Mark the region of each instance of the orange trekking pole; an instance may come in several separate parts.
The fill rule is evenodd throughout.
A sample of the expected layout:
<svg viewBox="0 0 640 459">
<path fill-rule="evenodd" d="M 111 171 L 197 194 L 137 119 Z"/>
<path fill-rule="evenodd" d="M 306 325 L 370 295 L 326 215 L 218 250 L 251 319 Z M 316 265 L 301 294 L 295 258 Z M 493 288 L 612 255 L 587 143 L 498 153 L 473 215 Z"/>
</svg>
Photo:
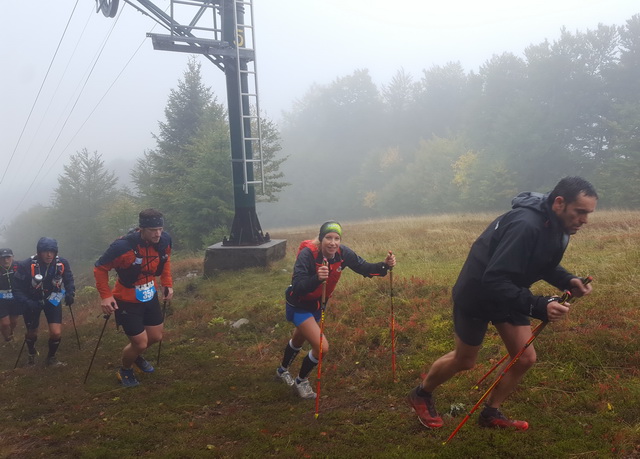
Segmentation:
<svg viewBox="0 0 640 459">
<path fill-rule="evenodd" d="M 498 384 L 513 365 L 518 361 L 520 357 L 532 343 L 538 335 L 532 335 L 522 348 L 505 368 L 499 376 L 478 401 L 460 423 L 443 444 L 447 444 L 457 433 L 481 404 Z M 547 322 L 542 322 L 542 326 L 540 332 L 549 323 Z"/>
<path fill-rule="evenodd" d="M 509 353 L 507 353 L 482 377 L 474 384 L 473 389 L 479 389 L 479 385 L 494 371 L 509 357 Z M 546 323 L 542 322 L 536 326 L 532 332 L 532 336 L 533 335 L 537 336 L 544 327 L 542 325 Z"/>
<path fill-rule="evenodd" d="M 317 374 L 317 380 L 315 408 L 315 414 L 314 416 L 316 420 L 319 415 L 319 405 L 321 389 L 322 355 L 323 357 L 323 336 L 325 316 L 325 312 L 327 300 L 326 293 L 326 280 L 325 280 L 322 287 L 321 310 L 320 340 L 319 347 L 318 365 Z M 323 266 L 328 266 L 328 262 L 325 256 L 323 259 Z"/>
<path fill-rule="evenodd" d="M 479 389 L 479 385 L 509 357 L 509 354 L 507 353 L 481 378 L 477 381 L 473 387 L 473 389 Z M 586 277 L 581 279 L 583 285 L 587 285 L 593 281 L 593 279 L 590 275 Z M 532 334 L 536 335 L 540 333 L 540 332 L 543 327 L 543 323 L 540 323 L 532 332 Z"/>
<path fill-rule="evenodd" d="M 540 324 L 537 334 L 532 334 L 523 347 L 514 357 L 504 369 L 498 377 L 463 419 L 443 444 L 446 445 L 457 433 L 481 404 L 498 384 L 514 364 L 518 361 L 521 356 L 527 349 L 547 325 L 549 321 L 545 321 Z M 571 297 L 571 293 L 567 290 L 560 298 L 556 298 L 556 301 L 562 304 L 568 301 Z"/>
</svg>

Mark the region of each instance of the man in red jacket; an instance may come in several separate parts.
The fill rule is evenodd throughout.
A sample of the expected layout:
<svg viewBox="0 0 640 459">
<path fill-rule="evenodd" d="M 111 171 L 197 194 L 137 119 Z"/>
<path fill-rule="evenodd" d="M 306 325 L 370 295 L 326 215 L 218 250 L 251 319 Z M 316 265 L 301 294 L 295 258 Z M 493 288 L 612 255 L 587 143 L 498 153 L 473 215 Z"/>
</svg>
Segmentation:
<svg viewBox="0 0 640 459">
<path fill-rule="evenodd" d="M 95 264 L 94 273 L 97 288 L 101 297 L 101 307 L 105 314 L 115 313 L 116 320 L 128 337 L 130 342 L 122 351 L 122 366 L 116 375 L 124 387 L 136 387 L 139 383 L 133 371 L 134 363 L 141 371 L 149 373 L 155 369 L 142 355 L 149 346 L 162 340 L 163 326 L 163 315 L 156 286 L 156 277 L 160 277 L 165 302 L 173 298 L 172 278 L 170 269 L 171 239 L 169 234 L 163 231 L 164 221 L 162 213 L 154 209 L 146 209 L 139 213 L 139 228 L 114 241 Z M 117 280 L 112 291 L 109 285 L 109 272 L 112 268 L 117 272 Z"/>
</svg>

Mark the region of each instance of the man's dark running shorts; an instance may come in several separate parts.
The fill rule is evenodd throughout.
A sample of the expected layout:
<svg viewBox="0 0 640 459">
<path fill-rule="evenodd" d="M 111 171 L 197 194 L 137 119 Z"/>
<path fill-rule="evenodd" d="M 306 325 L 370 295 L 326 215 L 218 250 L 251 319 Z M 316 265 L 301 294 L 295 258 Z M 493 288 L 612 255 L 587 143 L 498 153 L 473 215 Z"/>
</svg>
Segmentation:
<svg viewBox="0 0 640 459">
<path fill-rule="evenodd" d="M 489 322 L 494 324 L 501 323 L 509 323 L 518 326 L 530 325 L 529 318 L 522 314 L 515 312 L 509 317 L 499 320 L 493 320 L 476 317 L 470 315 L 460 307 L 454 303 L 453 312 L 453 318 L 455 333 L 464 343 L 470 346 L 477 346 L 481 345 L 487 330 Z"/>
<path fill-rule="evenodd" d="M 117 300 L 118 309 L 115 310 L 116 323 L 121 326 L 127 336 L 135 336 L 143 332 L 146 326 L 156 326 L 163 323 L 163 318 L 160 304 L 157 293 L 150 301 L 143 303 L 138 302 L 134 303 Z"/>
</svg>

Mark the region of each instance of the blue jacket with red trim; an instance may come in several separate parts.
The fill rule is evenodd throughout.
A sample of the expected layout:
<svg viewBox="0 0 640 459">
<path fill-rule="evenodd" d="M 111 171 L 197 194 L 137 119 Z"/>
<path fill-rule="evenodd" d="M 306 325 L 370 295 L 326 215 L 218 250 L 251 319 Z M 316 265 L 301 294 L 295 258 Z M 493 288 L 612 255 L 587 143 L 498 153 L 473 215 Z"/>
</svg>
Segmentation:
<svg viewBox="0 0 640 459">
<path fill-rule="evenodd" d="M 312 240 L 301 243 L 298 255 L 294 266 L 291 285 L 286 289 L 285 295 L 287 303 L 295 307 L 310 311 L 315 311 L 321 308 L 322 288 L 322 282 L 318 280 L 317 269 L 323 264 L 323 256 L 318 247 Z M 328 260 L 329 274 L 326 289 L 326 299 L 330 298 L 341 276 L 343 269 L 347 267 L 364 277 L 386 276 L 389 268 L 384 262 L 372 263 L 367 262 L 345 245 L 341 245 L 333 258 Z"/>
<path fill-rule="evenodd" d="M 64 258 L 56 256 L 52 262 L 48 264 L 42 263 L 36 254 L 28 259 L 18 262 L 18 268 L 14 276 L 15 282 L 13 288 L 13 294 L 15 299 L 29 308 L 33 309 L 38 308 L 40 304 L 49 298 L 50 294 L 60 292 L 63 288 L 65 291 L 65 295 L 75 295 L 75 289 L 74 278 L 68 261 Z M 32 279 L 37 273 L 43 276 L 42 282 L 37 288 L 32 285 Z"/>
</svg>

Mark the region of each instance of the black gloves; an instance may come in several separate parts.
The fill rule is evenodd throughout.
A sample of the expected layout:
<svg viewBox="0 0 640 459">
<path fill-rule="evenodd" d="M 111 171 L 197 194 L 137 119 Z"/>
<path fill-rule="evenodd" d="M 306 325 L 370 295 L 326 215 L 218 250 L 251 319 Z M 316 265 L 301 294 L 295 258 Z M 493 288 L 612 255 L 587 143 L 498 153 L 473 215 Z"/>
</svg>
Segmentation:
<svg viewBox="0 0 640 459">
<path fill-rule="evenodd" d="M 66 295 L 65 296 L 65 304 L 70 307 L 74 302 L 74 295 L 72 294 L 68 294 Z"/>
</svg>

